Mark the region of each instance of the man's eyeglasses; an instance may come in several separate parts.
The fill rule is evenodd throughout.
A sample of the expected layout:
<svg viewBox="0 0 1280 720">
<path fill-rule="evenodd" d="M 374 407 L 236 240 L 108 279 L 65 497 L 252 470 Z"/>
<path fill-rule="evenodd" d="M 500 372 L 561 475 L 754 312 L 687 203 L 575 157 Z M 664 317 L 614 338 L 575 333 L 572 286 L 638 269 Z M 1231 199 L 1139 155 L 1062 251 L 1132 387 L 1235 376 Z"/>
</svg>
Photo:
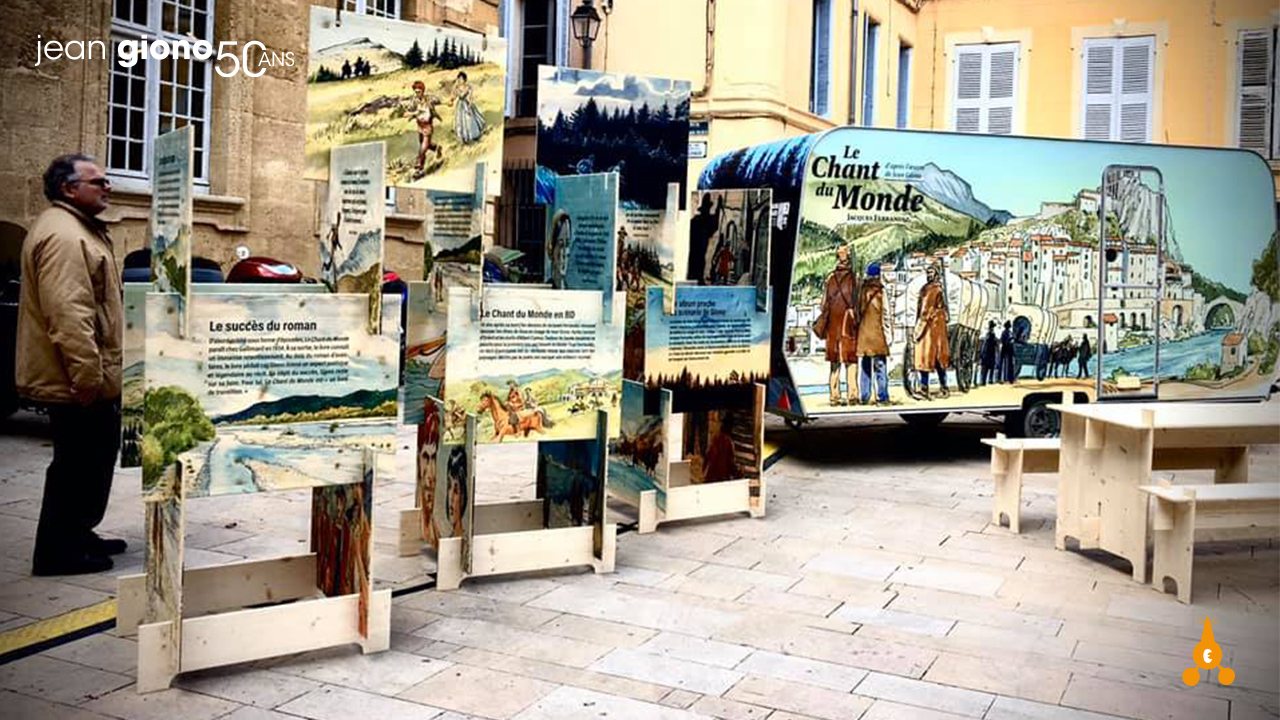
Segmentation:
<svg viewBox="0 0 1280 720">
<path fill-rule="evenodd" d="M 102 177 L 100 178 L 96 178 L 89 180 L 82 180 L 78 179 L 71 181 L 74 183 L 84 183 L 91 184 L 104 189 L 111 187 L 111 182 L 108 178 Z"/>
</svg>

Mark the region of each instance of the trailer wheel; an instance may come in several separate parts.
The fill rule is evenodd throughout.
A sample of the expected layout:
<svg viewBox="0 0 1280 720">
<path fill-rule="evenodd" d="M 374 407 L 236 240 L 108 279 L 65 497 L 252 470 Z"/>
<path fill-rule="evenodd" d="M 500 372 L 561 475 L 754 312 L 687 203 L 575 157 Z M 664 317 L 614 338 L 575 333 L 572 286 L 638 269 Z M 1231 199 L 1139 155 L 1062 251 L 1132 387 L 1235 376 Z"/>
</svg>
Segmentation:
<svg viewBox="0 0 1280 720">
<path fill-rule="evenodd" d="M 1022 411 L 1009 413 L 1005 415 L 1006 433 L 1012 437 L 1039 438 L 1047 438 L 1058 437 L 1061 431 L 1061 418 L 1058 412 L 1049 408 L 1049 403 L 1057 401 L 1047 398 L 1043 398 L 1032 402 Z"/>
</svg>

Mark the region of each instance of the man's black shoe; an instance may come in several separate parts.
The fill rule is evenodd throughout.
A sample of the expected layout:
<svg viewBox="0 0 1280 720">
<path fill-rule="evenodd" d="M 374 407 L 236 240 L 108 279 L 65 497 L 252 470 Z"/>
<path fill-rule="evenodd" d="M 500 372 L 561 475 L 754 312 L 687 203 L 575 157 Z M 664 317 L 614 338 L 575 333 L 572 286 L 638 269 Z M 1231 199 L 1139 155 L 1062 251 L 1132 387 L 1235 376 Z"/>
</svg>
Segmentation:
<svg viewBox="0 0 1280 720">
<path fill-rule="evenodd" d="M 100 537 L 95 534 L 91 534 L 91 538 L 88 547 L 90 553 L 104 556 L 124 554 L 127 550 L 127 544 L 125 540 L 121 539 L 109 539 Z"/>
<path fill-rule="evenodd" d="M 104 556 L 92 554 L 86 554 L 76 558 L 72 558 L 51 562 L 35 562 L 33 568 L 33 576 L 58 576 L 88 574 L 104 572 L 113 568 L 115 563 L 109 558 Z"/>
</svg>

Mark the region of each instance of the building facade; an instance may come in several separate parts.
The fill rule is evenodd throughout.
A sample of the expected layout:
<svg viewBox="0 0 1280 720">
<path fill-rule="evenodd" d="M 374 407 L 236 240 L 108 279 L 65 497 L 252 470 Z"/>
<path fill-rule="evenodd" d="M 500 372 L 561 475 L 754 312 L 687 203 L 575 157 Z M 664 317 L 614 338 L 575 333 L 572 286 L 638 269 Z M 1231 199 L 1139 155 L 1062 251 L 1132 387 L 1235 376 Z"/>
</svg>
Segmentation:
<svg viewBox="0 0 1280 720">
<path fill-rule="evenodd" d="M 509 81 L 502 186 L 490 228 L 497 243 L 541 252 L 542 216 L 532 201 L 537 65 L 562 64 L 688 80 L 693 86 L 690 185 L 711 157 L 744 146 L 845 124 L 1253 148 L 1280 174 L 1280 113 L 1276 112 L 1276 35 L 1280 12 L 1272 0 L 741 0 L 593 0 L 603 22 L 589 55 L 572 35 L 570 16 L 585 0 L 102 0 L 72 3 L 49 0 L 18 0 L 5 6 L 7 22 L 0 27 L 0 219 L 26 228 L 44 206 L 39 177 L 49 159 L 64 152 L 87 151 L 107 162 L 117 189 L 107 219 L 122 251 L 143 248 L 149 209 L 147 142 L 156 132 L 191 122 L 201 137 L 195 221 L 196 252 L 231 267 L 237 248 L 294 262 L 314 277 L 319 262 L 312 250 L 324 186 L 302 179 L 309 7 L 313 4 L 504 35 L 508 42 Z M 963 269 L 983 277 L 1006 302 L 1017 302 L 1041 286 L 1068 304 L 1093 274 L 1089 249 L 1061 243 L 1059 215 L 1086 215 L 1096 210 L 1097 194 L 1084 190 L 1043 209 L 1047 240 L 1018 238 L 964 261 Z M 115 42 L 138 37 L 188 34 L 217 41 L 260 41 L 264 47 L 252 56 L 292 54 L 293 64 L 264 67 L 262 77 L 222 77 L 209 62 L 148 62 L 127 69 L 114 60 L 37 62 L 36 39 Z M 388 198 L 387 265 L 408 278 L 417 277 L 426 208 L 422 192 L 397 191 Z"/>
</svg>

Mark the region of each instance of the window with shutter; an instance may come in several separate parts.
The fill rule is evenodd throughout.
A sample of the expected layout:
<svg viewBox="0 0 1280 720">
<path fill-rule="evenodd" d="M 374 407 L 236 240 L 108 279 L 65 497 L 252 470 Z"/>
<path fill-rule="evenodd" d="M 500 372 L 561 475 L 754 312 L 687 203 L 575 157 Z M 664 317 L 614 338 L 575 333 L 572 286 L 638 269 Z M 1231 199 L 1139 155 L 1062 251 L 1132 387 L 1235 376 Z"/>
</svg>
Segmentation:
<svg viewBox="0 0 1280 720">
<path fill-rule="evenodd" d="M 831 74 L 830 70 L 831 48 L 831 0 L 813 0 L 812 46 L 811 69 L 810 112 L 825 117 L 829 115 L 830 107 L 830 90 Z"/>
<path fill-rule="evenodd" d="M 1126 142 L 1148 142 L 1151 136 L 1152 74 L 1154 62 L 1154 38 L 1149 36 L 1125 38 L 1091 38 L 1085 40 L 1083 57 L 1084 63 L 1084 93 L 1081 135 L 1088 140 L 1118 140 Z"/>
<path fill-rule="evenodd" d="M 957 46 L 953 84 L 953 128 L 960 132 L 977 132 L 993 134 L 1012 134 L 1016 101 L 1017 73 L 1020 47 L 1019 43 L 1000 43 Z"/>
<path fill-rule="evenodd" d="M 866 15 L 866 26 L 864 34 L 863 81 L 863 92 L 862 125 L 867 126 L 875 126 L 875 100 L 877 89 L 875 78 L 875 72 L 877 65 L 878 40 L 880 24 Z"/>
<path fill-rule="evenodd" d="M 1237 143 L 1239 147 L 1256 151 L 1266 157 L 1280 157 L 1277 151 L 1275 99 L 1276 87 L 1276 31 L 1272 29 L 1240 30 L 1237 46 Z"/>
<path fill-rule="evenodd" d="M 910 78 L 912 47 L 902 42 L 899 47 L 897 94 L 897 107 L 896 128 L 906 128 L 908 124 L 910 93 Z"/>
</svg>

